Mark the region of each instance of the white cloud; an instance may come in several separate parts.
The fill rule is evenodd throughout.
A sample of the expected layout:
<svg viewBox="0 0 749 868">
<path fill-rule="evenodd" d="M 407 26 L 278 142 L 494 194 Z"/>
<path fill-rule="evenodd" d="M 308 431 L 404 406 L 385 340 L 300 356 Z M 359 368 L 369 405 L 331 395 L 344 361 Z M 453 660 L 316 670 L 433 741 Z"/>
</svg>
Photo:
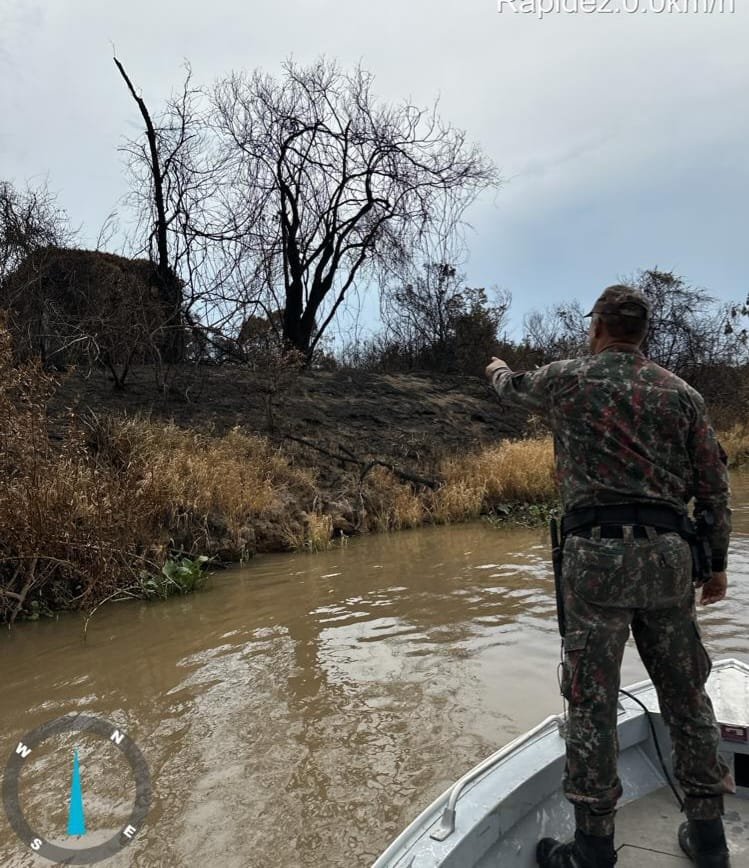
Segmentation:
<svg viewBox="0 0 749 868">
<path fill-rule="evenodd" d="M 272 4 L 234 0 L 104 3 L 82 0 L 45 5 L 6 1 L 0 29 L 0 63 L 2 71 L 0 148 L 6 172 L 17 180 L 47 172 L 75 221 L 84 220 L 91 238 L 126 187 L 116 146 L 139 128 L 139 117 L 111 62 L 111 41 L 153 109 L 180 83 L 182 60 L 191 59 L 196 82 L 207 83 L 234 68 L 260 66 L 273 73 L 290 54 L 303 63 L 325 53 L 351 65 L 359 60 L 376 75 L 376 90 L 387 100 L 409 97 L 422 104 L 439 95 L 443 117 L 466 130 L 501 167 L 509 182 L 495 198 L 489 197 L 471 214 L 476 231 L 469 275 L 474 283 L 507 285 L 527 302 L 545 303 L 551 275 L 561 275 L 562 286 L 586 284 L 630 264 L 646 266 L 661 248 L 672 266 L 729 294 L 747 273 L 743 245 L 733 246 L 749 189 L 744 152 L 749 126 L 745 97 L 749 84 L 745 47 L 749 36 L 749 10 L 744 6 L 735 15 L 555 15 L 540 21 L 533 16 L 497 14 L 493 1 L 383 0 L 379 3 L 309 0 Z"/>
</svg>

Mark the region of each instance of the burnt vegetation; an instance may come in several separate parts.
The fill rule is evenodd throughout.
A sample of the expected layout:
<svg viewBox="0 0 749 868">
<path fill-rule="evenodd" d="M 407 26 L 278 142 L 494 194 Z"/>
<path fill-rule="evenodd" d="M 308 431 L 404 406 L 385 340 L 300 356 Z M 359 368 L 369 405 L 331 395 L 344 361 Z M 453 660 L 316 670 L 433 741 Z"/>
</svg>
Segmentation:
<svg viewBox="0 0 749 868">
<path fill-rule="evenodd" d="M 79 249 L 77 232 L 45 183 L 22 188 L 0 181 L 0 418 L 3 422 L 0 569 L 0 621 L 163 590 L 162 572 L 174 559 L 207 555 L 235 561 L 259 550 L 326 547 L 331 536 L 475 516 L 518 499 L 537 506 L 552 491 L 548 442 L 530 439 L 523 449 L 476 452 L 493 437 L 518 434 L 523 421 L 501 417 L 479 375 L 492 354 L 523 370 L 587 351 L 586 323 L 580 303 L 568 300 L 526 316 L 520 338 L 508 338 L 509 291 L 465 283 L 464 213 L 482 191 L 499 185 L 498 171 L 484 154 L 432 107 L 382 103 L 374 96 L 372 76 L 359 67 L 347 72 L 325 58 L 305 68 L 288 61 L 279 75 L 234 73 L 209 88 L 195 86 L 188 66 L 181 86 L 157 111 L 139 91 L 120 60 L 115 69 L 144 132 L 121 145 L 131 190 L 122 206 L 132 219 L 124 234 L 108 219 L 95 250 Z M 654 315 L 645 352 L 701 390 L 736 457 L 747 451 L 746 408 L 749 404 L 749 308 L 745 301 L 721 302 L 674 272 L 651 267 L 628 279 L 651 299 Z M 65 382 L 95 383 L 107 376 L 110 394 L 68 411 Z M 362 338 L 356 319 L 363 302 L 379 308 L 379 331 Z M 226 417 L 237 408 L 248 429 L 198 430 L 203 419 Z M 168 420 L 185 408 L 181 427 Z M 104 250 L 119 236 L 120 252 Z M 448 409 L 449 393 L 463 397 Z"/>
<path fill-rule="evenodd" d="M 188 382 L 201 365 L 237 364 L 265 374 L 268 428 L 276 427 L 272 399 L 302 368 L 358 368 L 381 373 L 421 371 L 478 376 L 487 357 L 498 354 L 519 369 L 585 352 L 585 322 L 580 304 L 570 300 L 527 316 L 520 339 L 507 338 L 508 291 L 467 285 L 460 269 L 465 259 L 464 212 L 482 191 L 500 184 L 497 170 L 482 152 L 431 107 L 382 103 L 374 94 L 372 76 L 360 67 L 347 70 L 324 58 L 306 67 L 287 61 L 278 77 L 261 72 L 233 73 L 209 87 L 196 87 L 188 65 L 181 87 L 157 110 L 150 107 L 117 57 L 115 67 L 143 125 L 143 134 L 121 145 L 131 190 L 124 204 L 132 217 L 125 256 L 101 250 L 117 231 L 109 222 L 96 251 L 77 250 L 75 230 L 46 185 L 19 190 L 7 182 L 0 184 L 0 300 L 20 359 L 38 355 L 47 370 L 108 368 L 115 389 L 125 389 L 133 365 L 151 365 L 161 393 L 196 394 Z M 696 385 L 723 418 L 747 398 L 747 304 L 721 303 L 674 272 L 652 268 L 630 278 L 653 302 L 654 318 L 646 349 L 650 357 Z M 356 312 L 371 297 L 380 308 L 380 331 L 362 338 Z"/>
</svg>

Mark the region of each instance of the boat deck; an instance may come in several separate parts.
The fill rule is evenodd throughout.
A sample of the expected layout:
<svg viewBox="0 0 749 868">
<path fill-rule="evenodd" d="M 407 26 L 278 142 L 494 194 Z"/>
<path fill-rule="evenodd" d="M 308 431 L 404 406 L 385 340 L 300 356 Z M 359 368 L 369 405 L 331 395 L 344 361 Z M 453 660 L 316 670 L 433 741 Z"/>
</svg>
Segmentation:
<svg viewBox="0 0 749 868">
<path fill-rule="evenodd" d="M 538 838 L 570 839 L 574 826 L 573 808 L 563 795 L 561 785 L 565 762 L 565 745 L 559 716 L 552 716 L 482 761 L 427 807 L 378 858 L 373 868 L 534 868 Z M 619 853 L 618 868 L 686 868 L 691 864 L 678 848 L 677 830 L 684 817 L 667 785 L 653 740 L 655 734 L 667 766 L 672 744 L 658 709 L 656 692 L 651 682 L 644 681 L 627 688 L 629 695 L 622 697 L 618 714 L 619 772 L 626 801 L 616 816 L 616 842 Z M 724 820 L 730 848 L 732 868 L 749 868 L 749 664 L 727 658 L 715 663 L 707 685 L 718 719 L 722 723 L 720 749 L 737 782 L 739 796 L 727 797 Z M 646 717 L 643 706 L 650 714 L 650 722 Z"/>
<path fill-rule="evenodd" d="M 677 828 L 684 819 L 669 788 L 664 787 L 618 810 L 616 820 L 616 838 L 619 857 L 617 868 L 676 868 L 693 864 L 681 852 L 676 837 Z M 749 800 L 732 797 L 726 797 L 724 823 L 731 853 L 732 868 L 749 868 Z"/>
</svg>

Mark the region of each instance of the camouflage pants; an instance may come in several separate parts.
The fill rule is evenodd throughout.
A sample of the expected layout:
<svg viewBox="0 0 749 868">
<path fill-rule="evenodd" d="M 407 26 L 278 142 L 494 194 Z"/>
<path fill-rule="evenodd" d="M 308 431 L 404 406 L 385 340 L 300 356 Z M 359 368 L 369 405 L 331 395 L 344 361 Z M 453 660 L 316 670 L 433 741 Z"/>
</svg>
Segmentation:
<svg viewBox="0 0 749 868">
<path fill-rule="evenodd" d="M 704 685 L 712 664 L 703 646 L 695 617 L 690 546 L 675 533 L 658 535 L 649 528 L 647 539 L 633 538 L 629 528 L 625 528 L 625 539 L 600 539 L 600 529 L 594 529 L 590 539 L 572 536 L 564 541 L 563 580 L 567 628 L 561 689 L 569 703 L 567 757 L 564 781 L 565 796 L 574 804 L 577 826 L 589 834 L 604 835 L 614 832 L 614 809 L 622 791 L 617 771 L 617 703 L 623 652 L 631 629 L 639 654 L 656 688 L 663 717 L 669 727 L 673 744 L 674 773 L 685 793 L 685 812 L 690 819 L 711 819 L 723 813 L 723 793 L 732 791 L 729 770 L 718 754 L 719 732 Z"/>
</svg>

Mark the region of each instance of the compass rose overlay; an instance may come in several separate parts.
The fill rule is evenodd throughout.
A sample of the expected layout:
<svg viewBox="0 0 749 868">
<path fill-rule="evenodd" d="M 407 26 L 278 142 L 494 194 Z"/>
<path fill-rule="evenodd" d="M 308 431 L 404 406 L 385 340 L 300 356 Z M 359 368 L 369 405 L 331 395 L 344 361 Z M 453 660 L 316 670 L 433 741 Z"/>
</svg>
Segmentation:
<svg viewBox="0 0 749 868">
<path fill-rule="evenodd" d="M 92 864 L 111 856 L 132 842 L 142 827 L 148 812 L 151 800 L 151 786 L 149 768 L 142 753 L 134 741 L 120 728 L 105 719 L 89 715 L 73 714 L 54 719 L 24 735 L 11 754 L 5 769 L 2 785 L 2 801 L 11 826 L 17 835 L 34 853 L 51 861 L 74 865 Z M 51 842 L 30 826 L 22 810 L 19 795 L 20 776 L 27 758 L 34 756 L 35 749 L 49 738 L 71 732 L 82 732 L 99 736 L 123 754 L 132 771 L 135 783 L 135 791 L 132 809 L 129 818 L 113 836 L 102 843 L 86 848 L 65 847 Z M 79 767 L 76 754 L 71 792 L 71 812 L 68 833 L 85 834 Z"/>
</svg>

